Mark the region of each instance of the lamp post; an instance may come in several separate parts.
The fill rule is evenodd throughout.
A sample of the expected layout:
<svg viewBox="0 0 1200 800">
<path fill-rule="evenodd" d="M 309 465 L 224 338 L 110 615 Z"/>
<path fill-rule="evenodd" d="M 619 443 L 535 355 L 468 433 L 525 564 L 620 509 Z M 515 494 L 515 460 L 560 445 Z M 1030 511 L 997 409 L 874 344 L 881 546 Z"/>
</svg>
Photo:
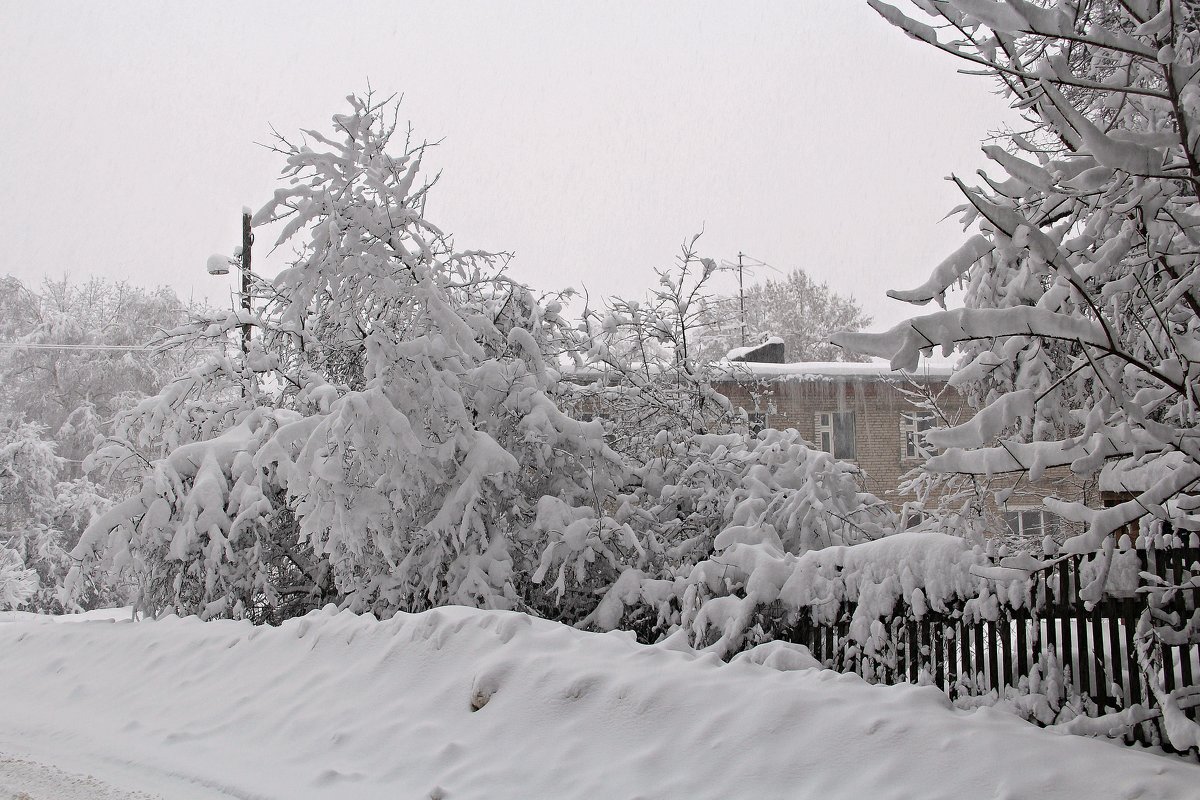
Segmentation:
<svg viewBox="0 0 1200 800">
<path fill-rule="evenodd" d="M 251 222 L 252 216 L 249 209 L 244 209 L 242 216 L 242 245 L 236 249 L 234 258 L 219 254 L 211 255 L 207 262 L 207 272 L 212 275 L 225 275 L 229 273 L 230 266 L 236 263 L 241 272 L 240 302 L 248 320 L 251 310 L 251 265 L 253 237 Z M 242 352 L 248 355 L 251 333 L 251 325 L 247 320 L 241 325 Z"/>
<path fill-rule="evenodd" d="M 248 321 L 251 309 L 251 259 L 253 239 L 253 234 L 251 228 L 251 214 L 248 209 L 243 209 L 242 222 L 241 275 L 241 305 Z M 247 320 L 242 327 L 242 347 L 245 354 L 249 353 L 249 344 L 251 333 L 251 325 Z"/>
</svg>

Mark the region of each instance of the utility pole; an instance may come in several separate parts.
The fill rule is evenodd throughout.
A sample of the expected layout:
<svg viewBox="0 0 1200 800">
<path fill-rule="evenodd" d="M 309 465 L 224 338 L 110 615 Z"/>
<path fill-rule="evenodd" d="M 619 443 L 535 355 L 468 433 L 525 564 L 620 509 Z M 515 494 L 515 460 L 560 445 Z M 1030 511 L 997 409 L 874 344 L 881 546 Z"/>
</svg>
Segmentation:
<svg viewBox="0 0 1200 800">
<path fill-rule="evenodd" d="M 738 283 L 739 287 L 740 325 L 740 334 L 741 346 L 745 347 L 747 343 L 746 330 L 745 304 L 743 282 L 743 253 L 739 250 L 738 257 Z"/>
<path fill-rule="evenodd" d="M 251 228 L 251 215 L 249 211 L 244 211 L 242 217 L 241 279 L 241 306 L 248 319 L 251 311 L 251 251 L 253 240 L 253 236 Z M 251 332 L 251 325 L 248 321 L 242 324 L 242 347 L 244 354 L 248 354 Z"/>
</svg>

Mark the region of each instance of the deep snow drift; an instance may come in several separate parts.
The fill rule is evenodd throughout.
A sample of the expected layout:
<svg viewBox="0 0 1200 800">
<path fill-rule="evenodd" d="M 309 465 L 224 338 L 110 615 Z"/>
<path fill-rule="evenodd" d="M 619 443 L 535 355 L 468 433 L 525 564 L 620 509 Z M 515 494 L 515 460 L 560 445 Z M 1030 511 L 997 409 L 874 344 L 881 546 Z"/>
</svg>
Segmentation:
<svg viewBox="0 0 1200 800">
<path fill-rule="evenodd" d="M 820 798 L 1186 798 L 1200 791 L 1200 766 L 1103 742 L 1042 731 L 998 711 L 955 711 L 935 688 L 869 686 L 858 678 L 815 669 L 788 672 L 637 644 L 626 634 L 588 634 L 516 613 L 447 608 L 383 622 L 346 613 L 316 613 L 276 628 L 172 618 L 155 622 L 86 621 L 55 625 L 52 618 L 0 613 L 0 752 L 170 797 L 367 798 Z M 803 657 L 785 658 L 777 645 L 770 663 L 805 666 Z"/>
</svg>

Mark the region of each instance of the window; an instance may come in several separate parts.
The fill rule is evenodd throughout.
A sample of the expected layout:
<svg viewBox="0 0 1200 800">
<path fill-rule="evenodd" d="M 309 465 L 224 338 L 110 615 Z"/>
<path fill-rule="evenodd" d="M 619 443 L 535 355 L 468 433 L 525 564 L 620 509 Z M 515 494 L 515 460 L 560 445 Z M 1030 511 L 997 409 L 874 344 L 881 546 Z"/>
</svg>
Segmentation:
<svg viewBox="0 0 1200 800">
<path fill-rule="evenodd" d="M 923 433 L 935 427 L 935 419 L 933 414 L 908 412 L 902 414 L 900 427 L 902 436 L 902 458 L 908 460 L 923 458 L 935 452 L 935 449 L 925 443 Z"/>
<path fill-rule="evenodd" d="M 1020 509 L 1006 509 L 1002 515 L 1010 533 L 1014 535 L 1040 540 L 1046 536 L 1055 537 L 1059 531 L 1059 520 L 1056 515 L 1041 508 L 1032 508 Z"/>
<path fill-rule="evenodd" d="M 854 414 L 851 410 L 837 412 L 820 412 L 815 415 L 815 442 L 820 449 L 830 453 L 837 459 L 856 459 Z"/>
</svg>

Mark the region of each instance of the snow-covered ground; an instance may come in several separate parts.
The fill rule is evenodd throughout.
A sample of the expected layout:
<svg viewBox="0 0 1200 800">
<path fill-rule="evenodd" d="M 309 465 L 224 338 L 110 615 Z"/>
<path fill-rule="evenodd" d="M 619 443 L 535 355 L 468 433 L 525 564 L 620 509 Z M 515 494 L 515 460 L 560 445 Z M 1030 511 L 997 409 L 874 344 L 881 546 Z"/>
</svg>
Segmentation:
<svg viewBox="0 0 1200 800">
<path fill-rule="evenodd" d="M 516 613 L 448 608 L 382 622 L 349 614 L 318 613 L 275 629 L 191 619 L 133 623 L 93 618 L 66 625 L 31 615 L 0 614 L 0 796 L 54 797 L 291 798 L 767 798 L 1193 798 L 1200 794 L 1200 766 L 1100 741 L 1049 733 L 996 710 L 958 711 L 935 688 L 870 686 L 855 677 L 814 669 L 785 672 L 745 662 L 722 664 L 716 658 L 638 645 L 626 634 L 588 634 Z M 804 665 L 777 652 L 772 662 Z M 72 795 L 58 785 L 84 787 Z"/>
</svg>

